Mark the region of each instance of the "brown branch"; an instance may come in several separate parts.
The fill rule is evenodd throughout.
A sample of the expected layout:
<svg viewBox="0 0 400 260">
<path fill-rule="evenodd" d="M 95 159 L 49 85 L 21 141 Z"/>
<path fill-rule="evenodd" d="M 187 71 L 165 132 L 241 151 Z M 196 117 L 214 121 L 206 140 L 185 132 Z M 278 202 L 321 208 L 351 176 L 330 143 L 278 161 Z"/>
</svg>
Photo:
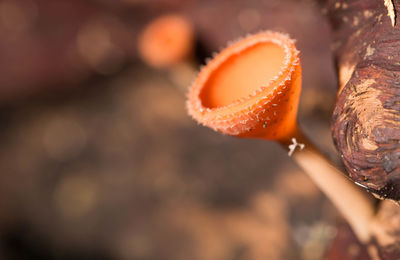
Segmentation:
<svg viewBox="0 0 400 260">
<path fill-rule="evenodd" d="M 341 155 L 349 175 L 353 180 L 382 198 L 389 198 L 397 201 L 400 200 L 400 54 L 400 26 L 392 26 L 391 17 L 388 17 L 388 10 L 383 1 L 369 0 L 346 0 L 344 1 L 328 1 L 327 9 L 334 36 L 333 49 L 336 60 L 340 86 L 332 119 L 332 131 L 335 144 Z M 394 2 L 394 10 L 400 8 L 400 0 Z"/>
</svg>

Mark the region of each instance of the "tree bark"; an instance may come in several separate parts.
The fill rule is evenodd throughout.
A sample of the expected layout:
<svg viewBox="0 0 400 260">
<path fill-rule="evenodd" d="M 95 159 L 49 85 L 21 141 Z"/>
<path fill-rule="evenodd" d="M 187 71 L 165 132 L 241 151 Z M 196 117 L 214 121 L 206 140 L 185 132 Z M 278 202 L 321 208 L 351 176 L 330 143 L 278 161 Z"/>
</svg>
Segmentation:
<svg viewBox="0 0 400 260">
<path fill-rule="evenodd" d="M 342 158 L 349 175 L 353 180 L 379 197 L 392 199 L 396 201 L 400 201 L 400 34 L 399 19 L 395 16 L 400 8 L 400 1 L 386 1 L 394 7 L 390 17 L 390 6 L 385 6 L 385 0 L 347 0 L 339 1 L 327 0 L 326 10 L 332 26 L 334 40 L 332 48 L 334 53 L 340 85 L 332 118 L 331 126 L 334 142 Z M 392 25 L 394 20 L 397 25 Z"/>
</svg>

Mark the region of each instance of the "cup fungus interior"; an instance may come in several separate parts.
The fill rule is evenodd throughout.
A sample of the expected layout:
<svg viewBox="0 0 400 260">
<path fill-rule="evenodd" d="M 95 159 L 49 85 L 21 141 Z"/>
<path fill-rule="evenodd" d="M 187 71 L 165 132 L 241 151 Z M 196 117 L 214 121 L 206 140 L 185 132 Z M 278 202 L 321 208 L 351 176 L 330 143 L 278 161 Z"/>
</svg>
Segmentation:
<svg viewBox="0 0 400 260">
<path fill-rule="evenodd" d="M 260 138 L 270 140 L 286 140 L 296 131 L 297 123 L 296 119 L 298 106 L 299 96 L 301 89 L 301 68 L 299 60 L 299 54 L 292 40 L 287 35 L 268 31 L 247 37 L 229 46 L 208 63 L 201 71 L 190 89 L 188 97 L 188 111 L 198 122 L 222 133 L 240 137 Z"/>
<path fill-rule="evenodd" d="M 262 87 L 264 87 L 263 91 L 267 92 L 273 90 L 272 86 L 267 85 L 273 77 L 278 75 L 284 65 L 285 56 L 286 56 L 284 49 L 280 46 L 271 42 L 262 42 L 251 46 L 241 52 L 231 56 L 224 61 L 217 69 L 212 72 L 208 80 L 204 85 L 200 93 L 200 98 L 203 106 L 207 108 L 216 108 L 226 106 L 242 98 L 248 97 Z"/>
</svg>

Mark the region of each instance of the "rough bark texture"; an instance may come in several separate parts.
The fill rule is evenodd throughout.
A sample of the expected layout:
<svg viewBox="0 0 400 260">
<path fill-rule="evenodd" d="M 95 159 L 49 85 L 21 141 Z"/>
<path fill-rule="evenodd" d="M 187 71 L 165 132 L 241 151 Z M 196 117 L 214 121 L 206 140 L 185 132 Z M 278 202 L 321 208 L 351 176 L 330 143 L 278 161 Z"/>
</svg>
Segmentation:
<svg viewBox="0 0 400 260">
<path fill-rule="evenodd" d="M 349 175 L 352 179 L 380 197 L 400 201 L 400 54 L 400 20 L 396 17 L 396 26 L 393 27 L 383 0 L 352 0 L 336 1 L 330 0 L 327 4 L 327 11 L 332 26 L 334 41 L 332 46 L 336 59 L 340 87 L 332 119 L 332 131 L 335 145 L 340 153 Z M 400 6 L 400 0 L 393 1 L 395 13 L 398 14 Z"/>
</svg>

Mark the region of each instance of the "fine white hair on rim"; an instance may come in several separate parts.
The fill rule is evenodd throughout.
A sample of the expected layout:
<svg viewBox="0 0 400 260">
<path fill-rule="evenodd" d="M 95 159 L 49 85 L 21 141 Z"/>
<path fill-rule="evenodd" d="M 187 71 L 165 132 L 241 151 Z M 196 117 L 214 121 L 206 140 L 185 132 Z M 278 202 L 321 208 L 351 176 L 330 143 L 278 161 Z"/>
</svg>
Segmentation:
<svg viewBox="0 0 400 260">
<path fill-rule="evenodd" d="M 212 59 L 208 60 L 206 66 L 201 67 L 198 77 L 194 80 L 187 94 L 187 101 L 186 106 L 189 114 L 201 124 L 212 128 L 216 131 L 221 131 L 228 134 L 235 135 L 251 129 L 254 125 L 247 125 L 248 121 L 259 117 L 262 112 L 261 108 L 270 102 L 269 97 L 276 95 L 281 95 L 282 91 L 276 91 L 279 89 L 286 89 L 286 83 L 291 80 L 293 74 L 299 64 L 299 52 L 295 47 L 291 48 L 294 44 L 295 40 L 291 39 L 287 34 L 269 31 L 263 31 L 263 32 L 238 39 L 229 43 L 228 46 Z M 264 85 L 260 87 L 252 93 L 245 97 L 239 99 L 226 106 L 211 108 L 205 107 L 202 103 L 200 99 L 201 88 L 205 83 L 208 77 L 215 69 L 226 61 L 230 57 L 241 52 L 246 49 L 260 43 L 266 42 L 270 42 L 275 44 L 282 48 L 285 54 L 281 70 Z M 251 98 L 262 93 L 266 87 L 274 83 L 276 84 L 271 92 L 261 97 L 257 102 L 258 111 L 252 111 L 252 106 L 245 107 L 234 114 L 229 114 L 214 116 L 210 115 L 207 119 L 202 118 L 197 114 L 211 113 L 216 115 L 221 111 L 234 107 Z M 249 117 L 233 122 L 233 118 L 243 113 Z M 219 123 L 210 124 L 209 119 L 215 120 Z M 248 41 L 240 45 L 239 44 L 243 41 Z M 287 76 L 282 78 L 284 72 Z M 230 53 L 228 54 L 226 49 L 229 49 Z M 277 82 L 278 78 L 282 81 Z M 237 43 L 237 48 L 234 47 Z"/>
</svg>

